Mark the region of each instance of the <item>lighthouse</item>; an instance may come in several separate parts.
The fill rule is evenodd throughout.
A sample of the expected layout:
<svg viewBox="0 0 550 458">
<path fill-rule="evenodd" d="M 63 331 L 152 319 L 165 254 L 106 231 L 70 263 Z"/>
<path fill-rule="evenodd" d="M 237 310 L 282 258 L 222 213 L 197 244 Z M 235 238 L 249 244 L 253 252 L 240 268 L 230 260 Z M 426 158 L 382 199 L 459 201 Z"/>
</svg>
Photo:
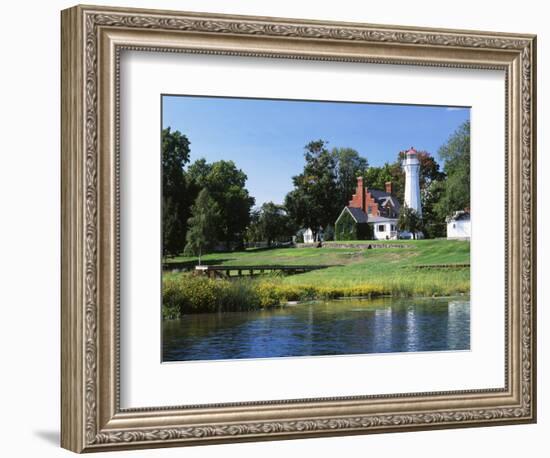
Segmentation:
<svg viewBox="0 0 550 458">
<path fill-rule="evenodd" d="M 406 206 L 413 209 L 421 216 L 422 212 L 420 193 L 419 175 L 420 171 L 420 164 L 417 151 L 412 146 L 405 154 L 405 158 L 402 163 L 405 174 L 405 185 L 404 202 Z"/>
</svg>

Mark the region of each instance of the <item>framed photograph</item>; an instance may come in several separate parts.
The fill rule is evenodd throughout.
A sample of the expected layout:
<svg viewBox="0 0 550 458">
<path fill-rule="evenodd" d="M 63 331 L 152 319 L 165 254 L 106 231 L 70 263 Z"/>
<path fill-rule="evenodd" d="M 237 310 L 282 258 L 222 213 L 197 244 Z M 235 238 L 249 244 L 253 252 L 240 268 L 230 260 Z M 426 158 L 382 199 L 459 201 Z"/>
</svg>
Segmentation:
<svg viewBox="0 0 550 458">
<path fill-rule="evenodd" d="M 79 452 L 525 423 L 536 422 L 536 81 L 536 37 L 532 35 L 85 6 L 78 6 L 62 11 L 62 447 Z"/>
</svg>

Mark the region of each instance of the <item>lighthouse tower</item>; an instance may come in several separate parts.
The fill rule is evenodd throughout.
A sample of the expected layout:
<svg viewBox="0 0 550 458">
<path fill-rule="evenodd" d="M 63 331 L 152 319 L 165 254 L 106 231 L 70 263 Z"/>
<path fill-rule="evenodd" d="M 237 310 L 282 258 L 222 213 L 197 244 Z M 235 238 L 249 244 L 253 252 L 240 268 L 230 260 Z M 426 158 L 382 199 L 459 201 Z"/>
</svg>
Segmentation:
<svg viewBox="0 0 550 458">
<path fill-rule="evenodd" d="M 413 209 L 421 216 L 422 212 L 420 194 L 419 176 L 420 170 L 420 163 L 418 159 L 417 151 L 412 147 L 406 152 L 406 156 L 402 165 L 406 175 L 405 184 L 404 202 L 406 206 Z"/>
</svg>

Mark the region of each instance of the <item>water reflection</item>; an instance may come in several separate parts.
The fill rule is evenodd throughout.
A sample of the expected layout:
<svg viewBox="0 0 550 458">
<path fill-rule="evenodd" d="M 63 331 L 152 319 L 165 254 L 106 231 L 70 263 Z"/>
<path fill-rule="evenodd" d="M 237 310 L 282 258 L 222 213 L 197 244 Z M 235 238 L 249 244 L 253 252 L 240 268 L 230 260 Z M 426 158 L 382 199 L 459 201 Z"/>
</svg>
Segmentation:
<svg viewBox="0 0 550 458">
<path fill-rule="evenodd" d="M 470 346 L 470 298 L 438 299 L 422 298 L 404 299 L 380 298 L 373 300 L 341 300 L 311 303 L 264 311 L 237 313 L 188 315 L 179 320 L 171 320 L 163 323 L 163 361 L 208 360 L 326 355 L 453 350 L 468 350 Z"/>
</svg>

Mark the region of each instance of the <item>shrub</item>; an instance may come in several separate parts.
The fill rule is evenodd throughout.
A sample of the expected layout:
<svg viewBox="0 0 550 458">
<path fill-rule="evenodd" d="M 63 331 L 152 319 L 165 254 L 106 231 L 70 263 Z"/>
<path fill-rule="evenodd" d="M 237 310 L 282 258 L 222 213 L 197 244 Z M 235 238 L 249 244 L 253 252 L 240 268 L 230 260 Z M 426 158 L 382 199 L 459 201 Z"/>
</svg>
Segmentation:
<svg viewBox="0 0 550 458">
<path fill-rule="evenodd" d="M 262 307 L 275 305 L 279 303 L 277 296 L 267 297 L 265 292 L 258 288 L 256 282 L 249 279 L 240 279 L 232 281 L 221 279 L 211 279 L 205 276 L 196 276 L 189 274 L 180 274 L 178 275 L 167 275 L 163 277 L 163 290 L 162 295 L 163 305 L 163 317 L 167 319 L 175 318 L 183 314 L 254 310 Z"/>
<path fill-rule="evenodd" d="M 258 283 L 256 289 L 258 294 L 259 300 L 259 305 L 262 307 L 267 307 L 277 305 L 281 302 L 281 298 L 280 291 L 273 287 L 271 283 L 266 282 L 262 283 Z"/>
<path fill-rule="evenodd" d="M 260 295 L 250 280 L 243 279 L 239 279 L 234 281 L 220 280 L 209 280 L 212 282 L 217 282 L 219 288 L 218 311 L 241 311 L 258 309 L 260 304 Z"/>
</svg>

